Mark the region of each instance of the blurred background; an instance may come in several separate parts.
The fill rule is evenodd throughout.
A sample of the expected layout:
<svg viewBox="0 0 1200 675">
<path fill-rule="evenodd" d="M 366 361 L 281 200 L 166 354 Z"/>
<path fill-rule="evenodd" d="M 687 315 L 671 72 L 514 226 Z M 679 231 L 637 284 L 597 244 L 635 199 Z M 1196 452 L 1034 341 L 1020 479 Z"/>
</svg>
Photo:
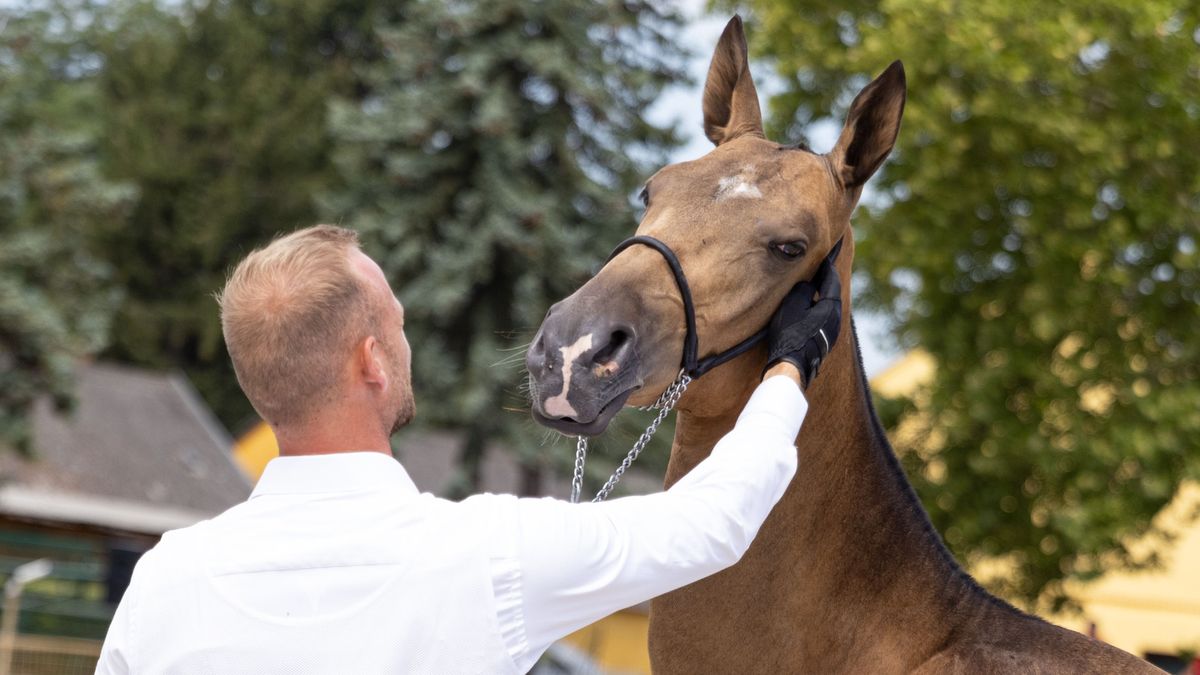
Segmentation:
<svg viewBox="0 0 1200 675">
<path fill-rule="evenodd" d="M 1021 606 L 1143 656 L 1172 672 L 1200 672 L 1200 298 L 1200 3 L 1176 1 L 755 0 L 707 6 L 699 0 L 162 0 L 0 1 L 0 574 L 7 580 L 0 632 L 0 673 L 90 673 L 112 612 L 138 557 L 165 531 L 211 516 L 244 498 L 276 448 L 238 388 L 224 349 L 214 295 L 236 261 L 280 232 L 327 221 L 358 229 L 407 308 L 420 422 L 396 437 L 395 450 L 421 488 L 454 498 L 482 490 L 565 496 L 573 443 L 532 424 L 522 387 L 524 348 L 550 304 L 572 292 L 637 225 L 639 185 L 659 166 L 704 155 L 699 90 L 716 37 L 733 11 L 747 18 L 754 70 L 773 139 L 829 150 L 853 94 L 895 58 L 907 65 L 909 96 L 900 141 L 856 213 L 855 308 L 880 411 L 911 480 L 950 548 L 990 589 Z M 634 607 L 573 636 L 547 655 L 542 672 L 647 672 L 644 607 Z M 595 486 L 635 439 L 646 419 L 630 412 L 596 444 Z M 665 466 L 668 428 L 624 489 L 655 490 Z"/>
</svg>

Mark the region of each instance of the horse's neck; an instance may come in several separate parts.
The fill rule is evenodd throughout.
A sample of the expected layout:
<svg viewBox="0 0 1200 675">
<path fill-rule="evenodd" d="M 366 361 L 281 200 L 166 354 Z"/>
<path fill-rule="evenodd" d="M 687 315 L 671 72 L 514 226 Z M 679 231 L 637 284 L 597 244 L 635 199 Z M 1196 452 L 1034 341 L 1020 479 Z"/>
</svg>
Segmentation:
<svg viewBox="0 0 1200 675">
<path fill-rule="evenodd" d="M 766 522 L 745 558 L 731 570 L 701 582 L 695 592 L 666 597 L 656 606 L 696 604 L 703 597 L 730 595 L 714 606 L 730 607 L 728 617 L 711 617 L 713 621 L 741 621 L 737 604 L 784 607 L 786 620 L 777 622 L 792 634 L 801 633 L 817 658 L 831 644 L 846 645 L 849 632 L 879 639 L 885 632 L 908 631 L 913 640 L 924 618 L 941 617 L 968 597 L 984 597 L 947 553 L 908 484 L 875 417 L 861 365 L 854 329 L 848 325 L 807 395 L 811 406 L 798 438 L 799 466 L 795 479 Z M 737 418 L 735 414 L 701 416 L 684 412 L 680 414 L 667 482 L 672 483 L 703 458 Z M 757 378 L 761 362 L 751 364 L 741 360 L 744 388 L 718 383 L 724 392 L 747 392 L 733 397 L 739 410 Z M 687 611 L 675 606 L 661 614 L 668 621 L 687 616 Z M 894 624 L 886 631 L 861 630 L 888 621 Z M 754 632 L 778 630 L 771 626 L 755 626 Z M 760 638 L 749 635 L 747 645 Z M 935 621 L 929 630 L 939 630 Z"/>
</svg>

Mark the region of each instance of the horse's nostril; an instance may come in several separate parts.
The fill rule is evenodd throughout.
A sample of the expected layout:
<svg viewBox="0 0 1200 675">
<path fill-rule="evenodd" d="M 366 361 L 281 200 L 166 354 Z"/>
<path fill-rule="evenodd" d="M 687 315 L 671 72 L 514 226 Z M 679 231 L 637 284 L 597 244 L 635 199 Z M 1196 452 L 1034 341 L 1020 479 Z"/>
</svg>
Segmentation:
<svg viewBox="0 0 1200 675">
<path fill-rule="evenodd" d="M 529 350 L 526 363 L 528 368 L 531 373 L 537 373 L 542 372 L 549 373 L 553 368 L 553 353 L 547 350 L 545 337 L 543 333 L 539 332 Z"/>
<path fill-rule="evenodd" d="M 625 347 L 632 341 L 632 333 L 624 328 L 617 328 L 612 331 L 609 336 L 609 341 L 602 348 L 595 352 L 592 359 L 593 364 L 603 365 L 613 361 L 623 352 Z"/>
</svg>

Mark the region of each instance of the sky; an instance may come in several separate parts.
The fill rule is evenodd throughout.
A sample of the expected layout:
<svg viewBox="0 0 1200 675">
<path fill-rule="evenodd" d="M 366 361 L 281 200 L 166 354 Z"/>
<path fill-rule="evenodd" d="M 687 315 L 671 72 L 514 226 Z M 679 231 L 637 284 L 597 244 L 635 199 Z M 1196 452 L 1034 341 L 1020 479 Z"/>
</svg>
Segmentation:
<svg viewBox="0 0 1200 675">
<path fill-rule="evenodd" d="M 647 111 L 647 117 L 658 123 L 674 123 L 685 141 L 670 157 L 671 163 L 695 159 L 709 152 L 713 146 L 702 132 L 701 93 L 711 54 L 730 16 L 704 12 L 705 0 L 677 0 L 687 20 L 681 37 L 693 53 L 688 66 L 692 81 L 691 85 L 678 85 L 668 88 L 654 107 Z M 889 324 L 886 317 L 857 310 L 854 314 L 867 375 L 871 377 L 883 371 L 898 358 L 899 354 L 889 340 Z M 811 130 L 809 140 L 816 151 L 827 151 L 834 143 L 839 129 L 836 124 L 826 124 Z M 766 110 L 766 99 L 773 93 L 768 69 L 751 61 L 751 68 L 761 99 L 762 108 Z"/>
</svg>

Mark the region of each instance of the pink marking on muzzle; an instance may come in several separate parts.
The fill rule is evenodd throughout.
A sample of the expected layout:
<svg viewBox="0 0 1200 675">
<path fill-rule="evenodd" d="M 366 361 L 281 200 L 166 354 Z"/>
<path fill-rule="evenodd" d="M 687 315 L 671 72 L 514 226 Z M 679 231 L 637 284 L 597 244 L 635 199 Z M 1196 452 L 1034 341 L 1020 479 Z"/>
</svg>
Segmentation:
<svg viewBox="0 0 1200 675">
<path fill-rule="evenodd" d="M 591 349 L 593 336 L 589 333 L 581 337 L 572 345 L 560 348 L 563 386 L 560 394 L 547 398 L 544 403 L 543 409 L 548 416 L 557 418 L 574 417 L 578 414 L 568 400 L 573 362 L 582 354 Z"/>
</svg>

